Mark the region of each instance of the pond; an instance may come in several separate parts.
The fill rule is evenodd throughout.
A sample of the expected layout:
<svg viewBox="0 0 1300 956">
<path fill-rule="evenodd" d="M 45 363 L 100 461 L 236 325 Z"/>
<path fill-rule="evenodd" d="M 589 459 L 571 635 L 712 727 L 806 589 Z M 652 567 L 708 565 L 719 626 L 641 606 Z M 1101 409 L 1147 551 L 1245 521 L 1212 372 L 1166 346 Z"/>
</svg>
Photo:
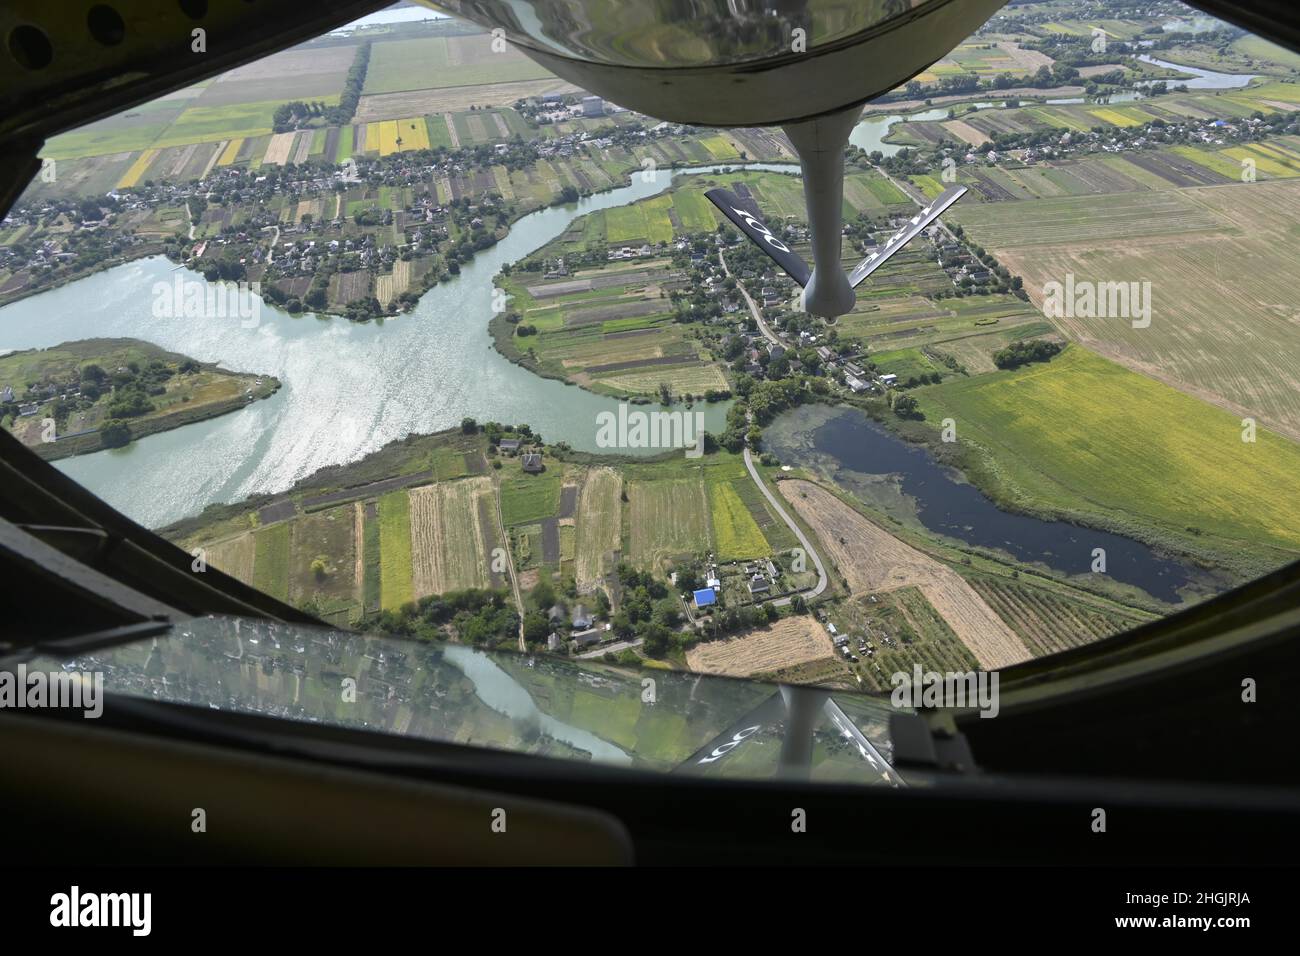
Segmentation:
<svg viewBox="0 0 1300 956">
<path fill-rule="evenodd" d="M 1021 562 L 1039 563 L 1065 575 L 1091 575 L 1095 548 L 1105 549 L 1106 573 L 1115 580 L 1135 587 L 1162 601 L 1176 603 L 1183 599 L 1180 590 L 1193 583 L 1194 569 L 1161 556 L 1145 544 L 1117 534 L 1005 511 L 953 470 L 939 464 L 924 447 L 906 443 L 856 409 L 814 405 L 785 412 L 764 430 L 764 445 L 784 463 L 820 473 L 863 500 L 907 522 L 915 522 L 931 532 L 965 544 L 998 551 Z"/>
</svg>

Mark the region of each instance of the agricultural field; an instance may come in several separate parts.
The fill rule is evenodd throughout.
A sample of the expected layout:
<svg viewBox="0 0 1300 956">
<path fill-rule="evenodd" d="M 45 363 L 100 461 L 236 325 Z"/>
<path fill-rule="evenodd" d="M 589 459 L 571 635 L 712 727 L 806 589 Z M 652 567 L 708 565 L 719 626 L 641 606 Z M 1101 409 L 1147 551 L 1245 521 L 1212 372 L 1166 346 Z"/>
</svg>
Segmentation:
<svg viewBox="0 0 1300 956">
<path fill-rule="evenodd" d="M 981 76 L 994 76 L 1005 72 L 1018 77 L 1031 74 L 1041 66 L 1051 66 L 1053 61 L 1045 54 L 1022 48 L 1013 40 L 988 41 L 973 38 L 958 45 L 954 50 L 931 67 L 929 72 L 934 76 L 939 77 L 955 73 L 975 73 Z"/>
<path fill-rule="evenodd" d="M 255 536 L 251 530 L 231 538 L 210 543 L 206 550 L 205 558 L 208 564 L 250 585 L 254 585 Z"/>
<path fill-rule="evenodd" d="M 898 268 L 874 279 L 882 290 L 882 296 L 860 295 L 855 311 L 838 320 L 839 339 L 858 342 L 871 349 L 871 359 L 882 373 L 896 373 L 904 382 L 913 374 L 937 371 L 945 375 L 949 372 L 918 351 L 928 346 L 945 352 L 961 348 L 955 344 L 971 337 L 1002 331 L 1014 339 L 1036 334 L 1044 330 L 1043 314 L 1011 294 L 976 295 L 935 301 L 918 294 L 942 283 L 952 284 L 933 261 L 919 260 L 925 268 L 909 280 L 906 256 L 919 254 L 905 252 L 894 258 L 901 260 Z"/>
<path fill-rule="evenodd" d="M 849 649 L 861 659 L 853 667 L 868 689 L 887 692 L 894 689 L 889 678 L 897 672 L 910 673 L 918 663 L 924 671 L 967 672 L 978 669 L 981 665 L 931 603 L 920 587 L 907 585 L 878 593 L 857 595 L 832 603 L 826 610 L 828 621 L 849 640 Z M 862 653 L 857 642 L 864 639 L 872 643 L 871 653 Z"/>
<path fill-rule="evenodd" d="M 1168 542 L 1228 568 L 1250 557 L 1257 568 L 1273 568 L 1300 554 L 1300 498 L 1278 492 L 1292 486 L 1300 467 L 1300 444 L 1260 428 L 1253 442 L 1244 442 L 1241 418 L 1105 359 L 1076 344 L 1047 363 L 967 378 L 955 378 L 914 392 L 928 420 L 955 417 L 961 439 L 979 450 L 986 460 L 973 477 L 1002 504 L 1067 517 L 1084 517 L 1139 538 Z"/>
<path fill-rule="evenodd" d="M 833 660 L 836 656 L 834 646 L 825 628 L 810 616 L 795 616 L 781 619 L 769 626 L 751 631 L 744 635 L 697 644 L 686 652 L 686 663 L 691 672 L 739 677 L 749 677 L 822 661 Z"/>
<path fill-rule="evenodd" d="M 257 530 L 254 534 L 253 584 L 260 590 L 283 601 L 287 601 L 289 597 L 289 571 L 291 556 L 291 526 L 285 522 Z"/>
<path fill-rule="evenodd" d="M 467 588 L 489 588 L 493 583 L 490 571 L 492 550 L 499 545 L 500 535 L 496 527 L 496 500 L 491 478 L 480 476 L 453 481 L 444 481 L 410 490 L 411 549 L 413 558 L 412 584 L 415 598 Z"/>
<path fill-rule="evenodd" d="M 216 107 L 265 100 L 268 88 L 274 90 L 278 100 L 320 101 L 340 95 L 348 72 L 355 58 L 357 46 L 353 44 L 309 44 L 277 53 L 233 69 L 208 82 L 193 101 L 196 105 Z"/>
<path fill-rule="evenodd" d="M 358 542 L 354 539 L 355 525 L 354 509 L 348 505 L 305 515 L 286 525 L 273 525 L 290 529 L 287 600 L 292 604 L 313 606 L 325 619 L 347 625 L 359 620 L 361 596 L 356 570 Z"/>
<path fill-rule="evenodd" d="M 554 516 L 558 510 L 562 480 L 562 473 L 551 469 L 542 474 L 529 474 L 516 467 L 500 481 L 500 502 L 503 523 L 507 527 L 530 523 Z"/>
<path fill-rule="evenodd" d="M 1076 282 L 1150 282 L 1150 327 L 1136 327 L 1126 318 L 1063 317 L 1058 321 L 1067 336 L 1120 363 L 1243 416 L 1254 416 L 1265 427 L 1300 440 L 1300 353 L 1291 303 L 1297 264 L 1292 214 L 1300 198 L 1300 180 L 1289 179 L 1108 196 L 1104 200 L 1046 199 L 1032 202 L 971 204 L 956 211 L 954 217 L 1014 273 L 1021 275 L 1032 301 L 1041 308 L 1046 283 L 1073 275 Z"/>
<path fill-rule="evenodd" d="M 116 188 L 128 188 L 134 186 L 143 179 L 146 171 L 157 155 L 157 149 L 147 149 L 140 153 L 118 182 Z"/>
<path fill-rule="evenodd" d="M 410 498 L 405 490 L 398 489 L 383 495 L 378 502 L 378 517 L 380 540 L 380 584 L 381 606 L 386 610 L 397 609 L 415 598 L 413 579 L 411 511 Z"/>
<path fill-rule="evenodd" d="M 501 53 L 491 50 L 492 37 L 484 32 L 472 35 L 388 40 L 374 43 L 363 93 L 370 95 L 549 79 L 553 75 L 508 45 Z"/>
<path fill-rule="evenodd" d="M 543 78 L 510 82 L 484 82 L 479 84 L 438 87 L 420 87 L 400 92 L 362 95 L 355 118 L 358 123 L 398 117 L 462 112 L 487 107 L 502 108 L 510 106 L 519 100 L 551 93 L 570 94 L 579 92 L 578 88 L 557 77 L 547 74 Z"/>
<path fill-rule="evenodd" d="M 587 593 L 594 590 L 603 579 L 614 571 L 622 546 L 622 476 L 613 468 L 600 467 L 587 470 L 577 499 L 575 512 L 576 528 L 575 577 L 579 593 Z"/>
<path fill-rule="evenodd" d="M 771 549 L 756 521 L 737 491 L 730 482 L 716 481 L 709 484 L 711 516 L 716 544 L 716 553 L 719 561 L 743 561 L 765 556 L 771 553 Z"/>
<path fill-rule="evenodd" d="M 883 530 L 833 493 L 810 481 L 794 479 L 780 481 L 777 487 L 824 546 L 823 558 L 832 561 L 853 595 L 864 595 L 906 587 L 917 587 L 983 669 L 997 669 L 1028 658 L 1031 654 L 1021 641 L 957 572 Z"/>
<path fill-rule="evenodd" d="M 632 480 L 627 482 L 629 538 L 628 556 L 639 567 L 655 569 L 663 567 L 674 558 L 690 555 L 712 547 L 710 509 L 704 481 L 699 476 L 654 481 Z"/>
<path fill-rule="evenodd" d="M 1089 601 L 1009 579 L 979 576 L 970 578 L 971 585 L 998 614 L 1017 633 L 1036 656 L 1047 655 L 1105 638 L 1143 623 L 1151 617 L 1117 605 Z"/>
<path fill-rule="evenodd" d="M 708 362 L 694 336 L 693 327 L 672 321 L 673 306 L 667 294 L 685 283 L 667 259 L 642 259 L 633 264 L 615 263 L 555 282 L 513 279 L 504 284 L 519 318 L 511 344 L 528 365 L 545 374 L 569 380 L 595 391 L 618 395 L 657 394 L 661 382 L 669 385 L 674 394 L 697 394 L 727 387 L 727 379 L 718 367 Z"/>
</svg>

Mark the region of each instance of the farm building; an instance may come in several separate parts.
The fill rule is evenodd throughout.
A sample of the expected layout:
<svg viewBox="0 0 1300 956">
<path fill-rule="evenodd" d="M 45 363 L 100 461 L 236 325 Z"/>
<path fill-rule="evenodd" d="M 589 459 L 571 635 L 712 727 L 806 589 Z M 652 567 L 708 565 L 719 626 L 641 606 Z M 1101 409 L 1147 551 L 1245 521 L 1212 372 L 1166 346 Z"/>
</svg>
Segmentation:
<svg viewBox="0 0 1300 956">
<path fill-rule="evenodd" d="M 516 453 L 519 449 L 521 445 L 521 440 L 517 439 L 501 439 L 498 445 L 499 449 L 503 452 L 510 454 Z"/>
<path fill-rule="evenodd" d="M 716 592 L 712 587 L 706 588 L 694 591 L 693 596 L 694 602 L 697 609 L 713 606 L 716 604 L 717 597 Z"/>
<path fill-rule="evenodd" d="M 544 470 L 541 453 L 529 452 L 522 455 L 522 467 L 525 472 L 534 473 L 538 473 Z"/>
</svg>

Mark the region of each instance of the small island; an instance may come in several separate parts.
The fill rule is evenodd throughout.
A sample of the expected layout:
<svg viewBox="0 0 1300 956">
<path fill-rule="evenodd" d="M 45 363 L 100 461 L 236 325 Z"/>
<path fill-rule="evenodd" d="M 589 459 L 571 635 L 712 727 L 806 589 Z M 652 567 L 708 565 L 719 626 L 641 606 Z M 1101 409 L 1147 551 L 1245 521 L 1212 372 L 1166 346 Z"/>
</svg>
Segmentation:
<svg viewBox="0 0 1300 956">
<path fill-rule="evenodd" d="M 281 385 L 276 377 L 234 372 L 131 338 L 96 338 L 63 343 L 49 348 L 14 352 L 0 357 L 0 425 L 48 461 L 125 445 L 145 436 L 230 412 L 273 394 Z"/>
</svg>

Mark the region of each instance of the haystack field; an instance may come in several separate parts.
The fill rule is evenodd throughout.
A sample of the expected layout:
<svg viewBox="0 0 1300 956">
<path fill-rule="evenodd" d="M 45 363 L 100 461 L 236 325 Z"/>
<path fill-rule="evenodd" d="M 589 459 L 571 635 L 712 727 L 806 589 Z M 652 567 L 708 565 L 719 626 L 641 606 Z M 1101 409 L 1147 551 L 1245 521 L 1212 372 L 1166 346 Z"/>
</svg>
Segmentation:
<svg viewBox="0 0 1300 956">
<path fill-rule="evenodd" d="M 808 615 L 784 618 L 769 626 L 737 637 L 700 644 L 687 651 L 686 660 L 690 670 L 699 673 L 744 677 L 754 674 L 771 672 L 835 656 L 834 646 L 824 627 Z"/>
<path fill-rule="evenodd" d="M 844 577 L 853 593 L 887 591 L 911 585 L 918 587 L 984 669 L 997 669 L 1032 657 L 1020 639 L 961 576 L 947 566 L 904 543 L 871 522 L 834 495 L 812 482 L 801 480 L 779 481 L 778 488 L 815 532 L 829 556 Z"/>
<path fill-rule="evenodd" d="M 410 513 L 412 548 L 412 579 L 415 598 L 467 588 L 486 588 L 491 586 L 488 537 L 480 523 L 479 499 L 495 495 L 491 479 L 484 475 L 410 489 Z M 495 514 L 495 506 L 487 512 Z"/>
</svg>

